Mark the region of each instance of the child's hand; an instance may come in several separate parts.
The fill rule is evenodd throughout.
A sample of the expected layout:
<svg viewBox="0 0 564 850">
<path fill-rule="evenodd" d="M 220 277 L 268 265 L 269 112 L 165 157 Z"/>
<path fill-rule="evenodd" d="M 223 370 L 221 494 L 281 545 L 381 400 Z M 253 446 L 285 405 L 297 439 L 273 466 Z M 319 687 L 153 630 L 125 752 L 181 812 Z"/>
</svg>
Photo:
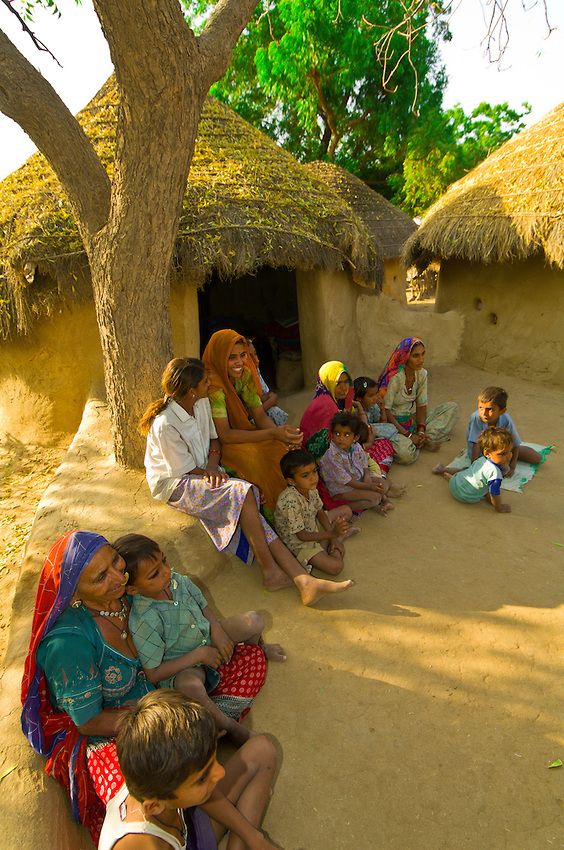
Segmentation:
<svg viewBox="0 0 564 850">
<path fill-rule="evenodd" d="M 217 487 L 226 481 L 227 481 L 229 476 L 224 472 L 216 468 L 217 469 L 207 469 L 203 472 L 202 479 L 208 483 L 212 489 Z"/>
<path fill-rule="evenodd" d="M 206 645 L 197 648 L 194 652 L 197 659 L 196 663 L 202 664 L 216 669 L 221 665 L 222 661 L 220 653 L 215 647 Z"/>
<path fill-rule="evenodd" d="M 496 505 L 495 508 L 496 512 L 504 513 L 508 513 L 511 512 L 511 506 L 507 504 L 503 504 Z"/>
<path fill-rule="evenodd" d="M 375 477 L 371 477 L 370 484 L 370 489 L 375 492 L 382 493 L 384 492 L 384 484 L 382 479 Z"/>
<path fill-rule="evenodd" d="M 335 534 L 336 537 L 341 536 L 346 533 L 350 527 L 349 522 L 343 517 L 337 517 L 332 524 L 332 530 Z"/>
<path fill-rule="evenodd" d="M 213 645 L 218 651 L 221 657 L 221 660 L 224 664 L 228 662 L 233 654 L 234 644 L 219 622 L 215 622 L 211 624 L 211 638 Z"/>
<path fill-rule="evenodd" d="M 257 834 L 256 838 L 248 840 L 248 844 L 249 850 L 282 850 L 282 848 L 278 845 L 273 844 L 264 834 L 257 830 Z"/>
</svg>

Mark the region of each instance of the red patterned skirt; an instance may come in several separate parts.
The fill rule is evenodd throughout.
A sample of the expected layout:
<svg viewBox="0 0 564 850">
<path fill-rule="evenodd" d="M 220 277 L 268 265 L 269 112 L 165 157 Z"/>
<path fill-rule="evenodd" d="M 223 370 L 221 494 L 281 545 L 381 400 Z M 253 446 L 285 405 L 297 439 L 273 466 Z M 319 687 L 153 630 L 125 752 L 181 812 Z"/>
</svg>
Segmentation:
<svg viewBox="0 0 564 850">
<path fill-rule="evenodd" d="M 393 443 L 388 438 L 377 438 L 370 447 L 366 449 L 367 453 L 378 465 L 384 474 L 388 473 L 393 462 L 394 448 Z"/>
<path fill-rule="evenodd" d="M 237 644 L 230 660 L 219 668 L 220 682 L 209 695 L 213 701 L 227 716 L 240 720 L 249 712 L 255 697 L 261 689 L 266 679 L 266 658 L 262 648 L 255 644 Z M 97 794 L 105 805 L 112 799 L 124 782 L 117 755 L 115 740 L 89 745 L 87 751 L 87 766 Z"/>
</svg>

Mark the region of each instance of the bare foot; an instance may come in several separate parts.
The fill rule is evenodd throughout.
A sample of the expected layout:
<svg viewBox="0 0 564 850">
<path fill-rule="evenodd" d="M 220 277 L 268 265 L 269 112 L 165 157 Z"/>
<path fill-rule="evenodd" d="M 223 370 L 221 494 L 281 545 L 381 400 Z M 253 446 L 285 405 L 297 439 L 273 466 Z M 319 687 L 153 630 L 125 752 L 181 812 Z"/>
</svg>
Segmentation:
<svg viewBox="0 0 564 850">
<path fill-rule="evenodd" d="M 279 662 L 283 662 L 287 660 L 287 657 L 281 645 L 277 644 L 268 644 L 264 643 L 262 647 L 263 650 L 267 659 L 271 661 Z"/>
<path fill-rule="evenodd" d="M 433 474 L 442 475 L 445 473 L 447 467 L 446 467 L 442 464 L 437 464 L 436 466 L 432 468 L 432 472 Z"/>
<path fill-rule="evenodd" d="M 355 527 L 351 527 L 342 535 L 341 535 L 340 539 L 343 540 L 347 539 L 360 533 L 362 529 Z"/>
<path fill-rule="evenodd" d="M 436 442 L 428 441 L 426 441 L 422 446 L 423 449 L 430 452 L 434 452 L 438 451 L 440 447 L 440 443 Z"/>
<path fill-rule="evenodd" d="M 375 506 L 375 511 L 381 515 L 386 516 L 388 512 L 394 509 L 395 506 L 389 501 L 386 500 Z"/>
<path fill-rule="evenodd" d="M 297 576 L 293 579 L 299 591 L 303 605 L 313 605 L 326 595 L 329 594 L 342 592 L 353 586 L 356 583 L 352 580 L 336 582 L 320 579 L 314 577 L 306 574 Z"/>
<path fill-rule="evenodd" d="M 290 587 L 293 583 L 291 577 L 287 576 L 279 567 L 274 567 L 271 569 L 263 571 L 263 585 L 267 590 L 272 592 Z"/>
<path fill-rule="evenodd" d="M 390 484 L 386 495 L 391 498 L 399 498 L 407 493 L 407 487 L 394 484 Z"/>
<path fill-rule="evenodd" d="M 444 479 L 447 481 L 448 481 L 453 477 L 454 473 L 446 471 L 443 474 Z"/>
</svg>

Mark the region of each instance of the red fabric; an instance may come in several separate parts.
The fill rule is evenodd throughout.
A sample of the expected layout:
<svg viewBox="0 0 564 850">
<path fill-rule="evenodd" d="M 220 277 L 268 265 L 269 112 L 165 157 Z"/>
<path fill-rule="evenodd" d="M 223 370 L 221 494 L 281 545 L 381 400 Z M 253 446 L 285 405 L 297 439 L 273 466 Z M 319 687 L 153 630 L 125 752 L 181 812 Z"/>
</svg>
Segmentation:
<svg viewBox="0 0 564 850">
<path fill-rule="evenodd" d="M 105 806 L 115 795 L 125 781 L 119 764 L 116 747 L 115 740 L 111 740 L 104 746 L 93 748 L 87 756 L 87 766 L 95 788 L 96 793 Z"/>
<path fill-rule="evenodd" d="M 266 658 L 263 650 L 258 644 L 237 644 L 230 661 L 219 668 L 220 681 L 216 688 L 210 693 L 210 697 L 229 696 L 250 700 L 254 699 L 264 685 L 267 669 Z M 241 718 L 247 714 L 251 707 L 246 707 L 241 714 Z"/>
<path fill-rule="evenodd" d="M 304 446 L 310 438 L 315 434 L 324 429 L 329 429 L 333 418 L 341 410 L 331 395 L 325 394 L 317 397 L 312 400 L 305 410 L 300 422 L 300 429 L 303 434 Z M 345 399 L 344 410 L 351 411 L 354 394 L 352 387 Z"/>
<path fill-rule="evenodd" d="M 388 473 L 393 461 L 394 448 L 391 440 L 384 438 L 377 438 L 374 442 L 366 451 L 369 456 L 378 464 L 382 472 Z"/>
<path fill-rule="evenodd" d="M 325 509 L 328 511 L 348 504 L 347 501 L 335 499 L 330 495 L 325 484 L 321 478 L 319 478 L 317 488 Z"/>
</svg>

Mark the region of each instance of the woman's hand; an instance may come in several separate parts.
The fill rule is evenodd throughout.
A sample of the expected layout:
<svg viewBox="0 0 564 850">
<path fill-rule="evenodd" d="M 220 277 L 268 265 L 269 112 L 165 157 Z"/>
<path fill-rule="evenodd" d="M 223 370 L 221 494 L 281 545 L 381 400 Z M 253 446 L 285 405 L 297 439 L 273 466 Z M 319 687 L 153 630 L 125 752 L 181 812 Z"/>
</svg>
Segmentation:
<svg viewBox="0 0 564 850">
<path fill-rule="evenodd" d="M 211 624 L 211 638 L 213 646 L 216 648 L 220 655 L 223 663 L 227 663 L 231 659 L 234 648 L 234 644 L 219 622 L 215 622 Z"/>
<path fill-rule="evenodd" d="M 208 468 L 203 471 L 202 478 L 213 488 L 217 487 L 228 480 L 229 476 L 223 471 L 217 468 Z"/>
<path fill-rule="evenodd" d="M 274 437 L 288 447 L 298 448 L 301 447 L 303 439 L 303 433 L 297 428 L 286 425 L 281 425 L 272 429 Z"/>
<path fill-rule="evenodd" d="M 219 651 L 213 646 L 209 646 L 202 646 L 193 651 L 196 658 L 196 663 L 205 665 L 216 669 L 222 664 L 222 659 Z"/>
<path fill-rule="evenodd" d="M 422 447 L 426 440 L 425 434 L 419 433 L 412 433 L 407 435 L 414 445 L 418 448 Z"/>
</svg>

